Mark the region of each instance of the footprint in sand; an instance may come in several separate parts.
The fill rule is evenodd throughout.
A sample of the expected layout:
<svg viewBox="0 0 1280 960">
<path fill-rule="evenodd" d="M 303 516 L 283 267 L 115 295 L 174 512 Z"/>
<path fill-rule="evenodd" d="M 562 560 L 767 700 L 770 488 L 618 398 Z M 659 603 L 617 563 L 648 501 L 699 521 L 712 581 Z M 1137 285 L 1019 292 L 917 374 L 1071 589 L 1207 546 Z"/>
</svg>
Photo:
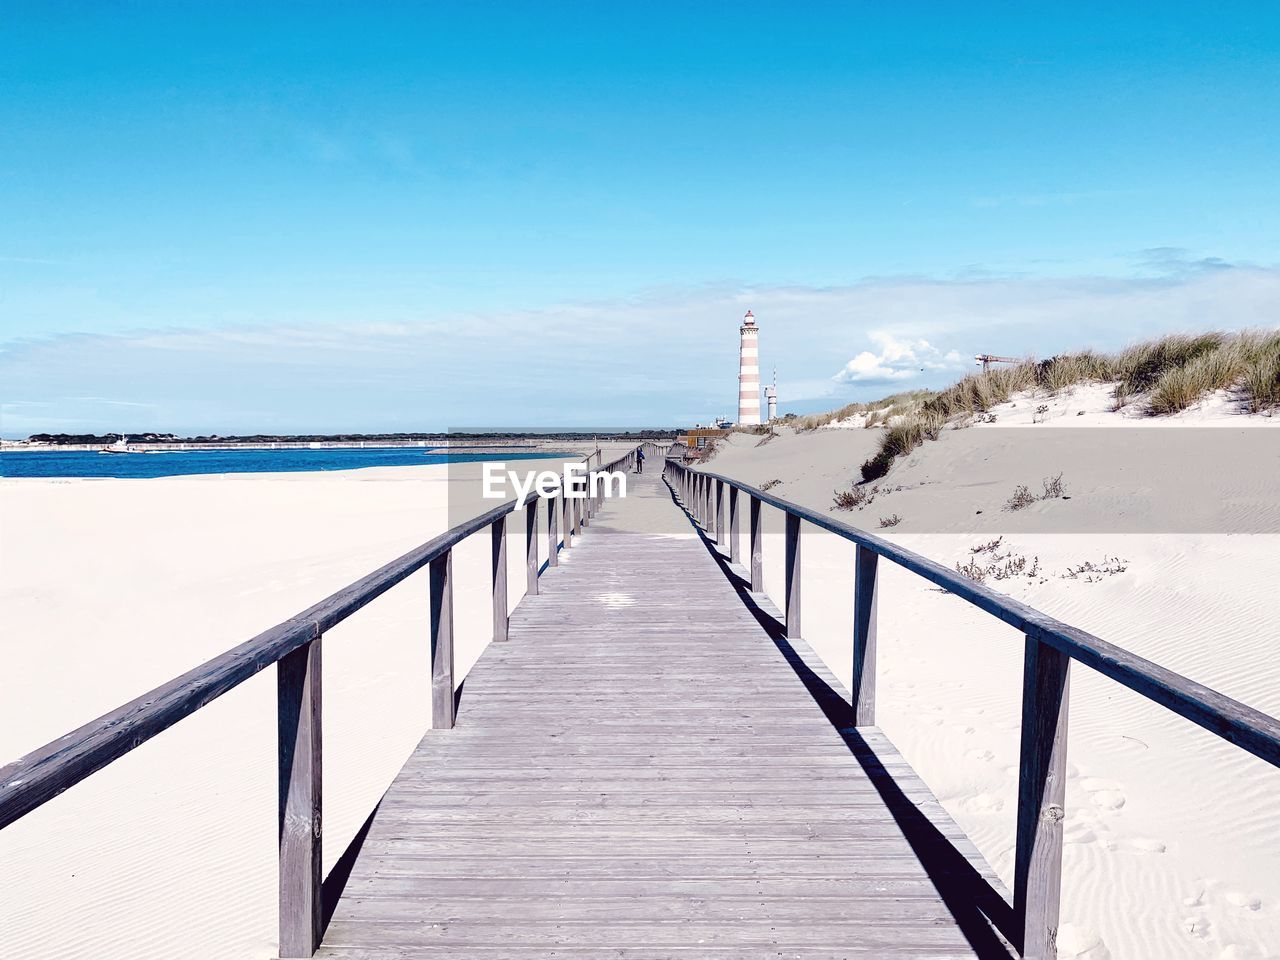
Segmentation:
<svg viewBox="0 0 1280 960">
<path fill-rule="evenodd" d="M 1232 905 L 1240 909 L 1250 911 L 1259 911 L 1262 906 L 1261 898 L 1243 893 L 1238 891 L 1232 891 L 1225 894 L 1226 901 Z"/>
<path fill-rule="evenodd" d="M 1080 786 L 1089 794 L 1092 804 L 1099 809 L 1113 811 L 1121 809 L 1125 805 L 1127 798 L 1118 782 L 1101 778 L 1086 777 L 1080 780 Z"/>
<path fill-rule="evenodd" d="M 1091 794 L 1091 802 L 1100 809 L 1114 811 L 1123 808 L 1126 802 L 1126 796 L 1119 791 L 1105 790 Z"/>
<path fill-rule="evenodd" d="M 994 759 L 994 755 L 990 750 L 974 748 L 966 751 L 965 756 L 970 759 L 985 761 L 990 761 Z"/>
<path fill-rule="evenodd" d="M 1068 922 L 1062 924 L 1059 929 L 1057 943 L 1059 960 L 1111 960 L 1111 954 L 1098 933 L 1089 928 Z"/>
<path fill-rule="evenodd" d="M 1004 806 L 1004 800 L 994 794 L 986 793 L 981 793 L 965 800 L 963 805 L 967 811 L 978 813 L 993 813 L 1002 810 Z"/>
<path fill-rule="evenodd" d="M 1264 954 L 1257 948 L 1244 944 L 1227 944 L 1216 956 L 1216 960 L 1265 960 Z"/>
<path fill-rule="evenodd" d="M 1148 838 L 1126 838 L 1108 843 L 1108 849 L 1112 851 L 1119 851 L 1143 854 L 1160 854 L 1166 852 L 1167 847 L 1164 843 Z M 1187 906 L 1195 906 L 1199 903 L 1190 903 L 1184 900 Z"/>
<path fill-rule="evenodd" d="M 1198 917 L 1188 917 L 1183 922 L 1183 929 L 1190 936 L 1196 939 L 1205 939 L 1209 936 L 1211 925 L 1208 920 Z"/>
</svg>

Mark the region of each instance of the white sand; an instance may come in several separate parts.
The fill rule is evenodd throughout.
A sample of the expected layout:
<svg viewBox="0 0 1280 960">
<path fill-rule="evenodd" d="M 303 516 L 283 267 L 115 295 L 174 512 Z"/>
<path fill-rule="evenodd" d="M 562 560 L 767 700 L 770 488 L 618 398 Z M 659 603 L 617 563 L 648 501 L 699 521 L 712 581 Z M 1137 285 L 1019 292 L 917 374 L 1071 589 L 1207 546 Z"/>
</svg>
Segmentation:
<svg viewBox="0 0 1280 960">
<path fill-rule="evenodd" d="M 1221 446 L 1237 462 L 1186 461 L 1185 446 L 1209 443 L 1207 430 L 1169 434 L 1172 425 L 1249 429 L 1280 426 L 1280 418 L 1241 417 L 1220 397 L 1169 422 L 1107 413 L 1105 392 L 1094 388 L 1054 399 L 1022 397 L 997 410 L 997 424 L 946 432 L 895 466 L 879 485 L 889 491 L 861 511 L 832 513 L 946 563 L 970 560 L 970 548 L 1004 534 L 999 556 L 1039 558 L 1040 575 L 987 582 L 992 586 L 1269 713 L 1280 716 L 1280 660 L 1276 656 L 1280 538 L 1275 532 L 1223 534 L 1213 530 L 1280 530 L 1275 434 L 1254 432 L 1256 456 L 1251 464 L 1238 443 Z M 1280 957 L 1280 771 L 1078 665 L 1072 677 L 1061 956 L 1094 960 L 1223 959 Z M 882 564 L 878 720 L 1008 884 L 1012 884 L 1022 638 L 999 622 L 896 567 Z M 833 488 L 847 488 L 879 438 L 876 430 L 830 429 L 768 441 L 740 434 L 706 468 L 757 484 L 779 478 L 773 494 L 820 509 L 831 508 Z M 814 531 L 804 540 L 804 635 L 842 678 L 851 673 L 852 546 L 833 536 Z M 1124 432 L 1097 457 L 1030 416 L 1043 402 L 1058 416 L 1056 426 L 1159 425 L 1170 442 L 1162 446 Z M 1017 482 L 1032 485 L 1062 470 L 1071 497 L 1012 512 L 1000 509 Z M 776 602 L 782 591 L 781 514 L 766 507 L 766 587 Z M 1124 572 L 1063 578 L 1065 570 L 1118 557 Z M 896 513 L 904 522 L 882 531 L 878 519 Z M 998 432 L 997 427 L 1021 423 L 1032 430 Z M 1075 434 L 1092 449 L 1095 430 Z"/>
<path fill-rule="evenodd" d="M 4 696 L 0 701 L 0 761 L 8 762 L 278 623 L 447 528 L 446 487 L 461 496 L 442 466 L 367 469 L 338 473 L 184 477 L 153 480 L 0 480 L 0 663 L 4 664 Z M 0 833 L 0 953 L 14 958 L 264 958 L 276 955 L 276 754 L 275 671 L 269 669 Z M 326 635 L 324 642 L 324 862 L 329 871 L 430 723 L 426 571 L 399 585 Z M 491 635 L 487 537 L 475 537 L 455 550 L 458 680 L 474 663 Z M 511 523 L 509 605 L 523 596 L 523 520 Z"/>
</svg>

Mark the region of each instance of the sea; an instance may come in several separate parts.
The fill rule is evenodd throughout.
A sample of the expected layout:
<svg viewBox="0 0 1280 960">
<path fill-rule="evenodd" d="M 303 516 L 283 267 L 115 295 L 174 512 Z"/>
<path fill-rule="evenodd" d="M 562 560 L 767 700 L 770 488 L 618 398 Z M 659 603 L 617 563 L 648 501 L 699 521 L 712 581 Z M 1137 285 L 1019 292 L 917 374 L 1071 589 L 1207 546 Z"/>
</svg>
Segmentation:
<svg viewBox="0 0 1280 960">
<path fill-rule="evenodd" d="M 124 478 L 137 479 L 189 475 L 215 475 L 237 473 L 321 472 L 381 466 L 422 466 L 434 464 L 555 458 L 564 458 L 567 454 L 544 451 L 526 451 L 469 453 L 455 451 L 451 453 L 419 447 L 358 448 L 221 449 L 217 450 L 163 451 L 151 453 L 102 454 L 96 451 L 40 451 L 0 452 L 0 477 L 80 478 Z"/>
</svg>

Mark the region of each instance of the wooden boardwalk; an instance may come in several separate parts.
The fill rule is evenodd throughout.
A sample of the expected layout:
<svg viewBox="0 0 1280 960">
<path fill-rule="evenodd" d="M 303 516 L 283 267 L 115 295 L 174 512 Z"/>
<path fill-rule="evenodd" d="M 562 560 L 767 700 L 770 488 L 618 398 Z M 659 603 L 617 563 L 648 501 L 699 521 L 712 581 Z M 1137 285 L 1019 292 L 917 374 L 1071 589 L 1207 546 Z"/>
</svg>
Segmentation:
<svg viewBox="0 0 1280 960">
<path fill-rule="evenodd" d="M 987 864 L 876 727 L 854 728 L 846 694 L 801 642 L 784 640 L 763 600 L 748 593 L 717 552 L 684 519 L 654 464 L 653 473 L 633 480 L 628 498 L 607 502 L 588 530 L 512 616 L 508 642 L 491 644 L 464 682 L 455 729 L 428 733 L 380 804 L 363 839 L 317 955 L 335 960 L 415 957 L 699 957 L 1011 957 L 995 926 L 1009 930 L 1011 913 Z"/>
</svg>

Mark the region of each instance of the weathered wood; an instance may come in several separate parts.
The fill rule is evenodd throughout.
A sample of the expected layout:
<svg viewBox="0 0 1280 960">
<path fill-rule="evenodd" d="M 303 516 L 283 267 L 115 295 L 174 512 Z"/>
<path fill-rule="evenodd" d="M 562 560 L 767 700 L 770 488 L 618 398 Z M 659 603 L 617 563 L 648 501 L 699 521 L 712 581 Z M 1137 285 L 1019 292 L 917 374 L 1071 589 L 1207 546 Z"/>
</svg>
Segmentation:
<svg viewBox="0 0 1280 960">
<path fill-rule="evenodd" d="M 287 655 L 277 663 L 279 804 L 278 827 L 279 955 L 283 958 L 311 957 L 320 943 L 323 926 L 322 884 L 322 803 L 321 640 L 317 638 Z"/>
<path fill-rule="evenodd" d="M 320 957 L 500 957 L 515 960 L 568 953 L 581 957 L 911 956 L 920 960 L 995 956 L 996 935 L 971 943 L 973 910 L 962 930 L 963 907 L 940 896 L 962 867 L 976 887 L 999 881 L 941 806 L 877 729 L 840 732 L 805 684 L 831 684 L 831 701 L 844 694 L 828 670 L 799 640 L 786 656 L 726 583 L 720 567 L 697 538 L 654 537 L 651 531 L 673 529 L 677 510 L 657 477 L 636 477 L 625 501 L 609 501 L 593 522 L 601 534 L 512 613 L 510 643 L 489 645 L 468 675 L 455 730 L 447 737 L 424 737 L 380 804 L 322 946 Z M 938 868 L 928 852 L 946 847 L 950 867 Z M 902 817 L 918 825 L 905 836 Z"/>
<path fill-rule="evenodd" d="M 750 567 L 750 590 L 755 593 L 762 593 L 764 589 L 763 564 L 763 550 L 761 516 L 761 503 L 758 498 L 749 495 L 749 515 L 748 519 L 749 533 Z"/>
<path fill-rule="evenodd" d="M 491 571 L 493 628 L 492 637 L 493 642 L 505 642 L 508 637 L 508 629 L 509 615 L 508 611 L 506 525 L 506 516 L 494 521 L 491 527 Z"/>
<path fill-rule="evenodd" d="M 562 491 L 559 501 L 561 508 L 561 523 L 563 531 L 562 538 L 563 549 L 568 550 L 572 547 L 574 530 L 571 501 L 566 491 Z"/>
<path fill-rule="evenodd" d="M 1074 659 L 1273 765 L 1280 766 L 1280 720 L 1259 711 L 1078 628 L 1068 625 L 958 573 L 953 569 L 830 516 L 788 502 L 749 485 L 714 474 L 702 474 L 720 478 L 751 497 L 801 518 L 806 522 L 862 546 L 937 585 L 1017 629 L 1069 655 Z"/>
<path fill-rule="evenodd" d="M 1068 718 L 1069 656 L 1028 636 L 1025 643 L 1015 867 L 1014 912 L 1022 936 L 1021 955 L 1028 960 L 1056 960 L 1060 900 Z"/>
<path fill-rule="evenodd" d="M 539 592 L 539 580 L 540 566 L 538 549 L 539 501 L 535 499 L 525 506 L 525 541 L 526 563 L 526 596 L 536 596 Z"/>
<path fill-rule="evenodd" d="M 550 497 L 547 501 L 548 527 L 548 567 L 554 567 L 558 565 L 559 538 L 557 524 L 560 509 L 555 499 Z"/>
<path fill-rule="evenodd" d="M 453 641 L 453 587 L 452 550 L 448 550 L 429 564 L 431 612 L 430 616 L 432 729 L 450 729 L 454 726 L 455 712 L 454 658 Z"/>
<path fill-rule="evenodd" d="M 871 726 L 875 725 L 876 689 L 878 575 L 878 557 L 873 551 L 857 545 L 855 560 L 853 659 L 851 694 L 855 726 Z"/>
<path fill-rule="evenodd" d="M 722 481 L 716 480 L 715 485 L 715 536 L 717 544 L 724 545 L 726 537 L 724 510 L 724 500 L 725 486 Z"/>
<path fill-rule="evenodd" d="M 740 563 L 740 515 L 737 489 L 730 487 L 728 496 L 729 500 L 729 529 L 730 563 Z"/>
<path fill-rule="evenodd" d="M 801 587 L 802 583 L 801 568 L 801 518 L 788 513 L 785 519 L 785 628 L 787 637 L 793 639 L 801 636 Z"/>
</svg>

